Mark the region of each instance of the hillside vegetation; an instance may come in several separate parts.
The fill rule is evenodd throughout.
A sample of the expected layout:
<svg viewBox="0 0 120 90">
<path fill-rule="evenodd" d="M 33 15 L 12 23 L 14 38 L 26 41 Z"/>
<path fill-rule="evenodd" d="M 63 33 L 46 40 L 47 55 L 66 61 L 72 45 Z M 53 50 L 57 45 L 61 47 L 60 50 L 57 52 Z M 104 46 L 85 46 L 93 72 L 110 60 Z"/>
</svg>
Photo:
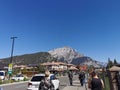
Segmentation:
<svg viewBox="0 0 120 90">
<path fill-rule="evenodd" d="M 12 60 L 13 64 L 22 65 L 34 64 L 38 64 L 50 61 L 54 61 L 58 60 L 53 57 L 47 52 L 38 52 L 40 53 L 28 54 L 27 54 L 19 56 L 14 56 L 13 58 L 13 62 Z M 10 58 L 4 58 L 6 59 L 1 59 L 1 63 L 4 64 L 9 64 L 10 62 Z"/>
</svg>

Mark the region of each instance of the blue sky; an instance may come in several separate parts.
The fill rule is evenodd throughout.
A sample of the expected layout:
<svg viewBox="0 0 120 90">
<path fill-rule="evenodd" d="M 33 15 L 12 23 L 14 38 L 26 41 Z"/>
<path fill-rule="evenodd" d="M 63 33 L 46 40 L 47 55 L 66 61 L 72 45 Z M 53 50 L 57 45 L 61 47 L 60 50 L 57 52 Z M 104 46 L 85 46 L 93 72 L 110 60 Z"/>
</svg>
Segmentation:
<svg viewBox="0 0 120 90">
<path fill-rule="evenodd" d="M 0 0 L 0 58 L 3 58 L 10 57 L 12 40 L 9 38 L 12 36 L 16 36 L 19 38 L 15 39 L 14 54 L 15 55 L 19 55 L 45 51 L 45 52 L 53 49 L 65 46 L 69 46 L 75 49 L 79 52 L 96 60 L 107 62 L 108 58 L 120 60 L 120 4 L 119 6 L 120 1 L 118 0 L 64 0 Z"/>
</svg>

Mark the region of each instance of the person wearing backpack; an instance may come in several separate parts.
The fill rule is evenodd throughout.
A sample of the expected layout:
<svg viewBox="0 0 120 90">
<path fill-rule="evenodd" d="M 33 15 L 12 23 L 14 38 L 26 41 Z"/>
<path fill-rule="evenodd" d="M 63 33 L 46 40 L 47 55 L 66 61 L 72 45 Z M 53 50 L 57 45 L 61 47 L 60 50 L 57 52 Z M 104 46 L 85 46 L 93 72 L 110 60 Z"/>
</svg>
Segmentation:
<svg viewBox="0 0 120 90">
<path fill-rule="evenodd" d="M 50 74 L 51 73 L 47 70 L 46 72 L 45 70 L 45 78 L 42 80 L 41 81 L 39 86 L 39 90 L 55 90 L 54 87 L 54 86 L 51 80 L 48 78 Z"/>
</svg>

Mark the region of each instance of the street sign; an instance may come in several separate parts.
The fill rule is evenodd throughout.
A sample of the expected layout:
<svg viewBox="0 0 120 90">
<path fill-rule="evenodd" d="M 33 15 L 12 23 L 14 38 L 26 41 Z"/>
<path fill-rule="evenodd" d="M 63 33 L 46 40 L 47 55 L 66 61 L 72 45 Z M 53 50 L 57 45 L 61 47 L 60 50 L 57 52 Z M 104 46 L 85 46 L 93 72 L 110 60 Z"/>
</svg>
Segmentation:
<svg viewBox="0 0 120 90">
<path fill-rule="evenodd" d="M 12 71 L 12 63 L 10 63 L 8 67 L 8 71 Z"/>
<path fill-rule="evenodd" d="M 12 74 L 12 66 L 13 66 L 11 62 L 8 67 L 8 74 Z"/>
<path fill-rule="evenodd" d="M 8 71 L 8 74 L 12 74 L 12 71 Z"/>
</svg>

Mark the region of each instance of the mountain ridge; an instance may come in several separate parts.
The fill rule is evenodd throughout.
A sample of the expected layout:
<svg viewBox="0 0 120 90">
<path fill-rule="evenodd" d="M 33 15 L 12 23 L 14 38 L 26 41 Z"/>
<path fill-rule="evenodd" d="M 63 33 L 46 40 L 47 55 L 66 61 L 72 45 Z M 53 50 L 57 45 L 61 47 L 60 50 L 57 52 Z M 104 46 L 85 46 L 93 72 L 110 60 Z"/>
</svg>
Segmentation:
<svg viewBox="0 0 120 90">
<path fill-rule="evenodd" d="M 76 50 L 68 46 L 64 46 L 66 47 L 57 48 L 49 51 L 47 52 L 51 54 L 51 57 L 52 55 L 55 59 L 56 58 L 60 61 L 61 61 L 74 64 L 77 65 L 83 64 L 82 65 L 84 64 L 89 66 L 92 65 L 96 67 L 101 67 L 101 65 L 102 67 L 101 62 L 98 61 L 93 59 L 92 58 L 88 56 L 84 56 L 84 55 L 80 53 Z"/>
<path fill-rule="evenodd" d="M 32 64 L 38 64 L 46 62 L 55 61 L 61 61 L 67 63 L 69 63 L 77 65 L 85 64 L 86 65 L 92 65 L 97 67 L 102 66 L 99 64 L 101 63 L 97 61 L 92 59 L 93 58 L 91 58 L 87 56 L 83 56 L 85 55 L 81 54 L 76 50 L 70 47 L 66 46 L 60 48 L 56 48 L 47 52 L 40 52 L 29 54 L 27 54 L 16 56 L 13 57 L 13 63 L 18 65 L 23 64 L 27 64 L 25 65 Z M 10 60 L 10 56 L 9 58 L 0 59 L 0 63 L 3 64 L 9 64 Z"/>
<path fill-rule="evenodd" d="M 51 55 L 59 60 L 65 59 L 63 60 L 68 62 L 66 63 L 71 63 L 74 58 L 82 57 L 83 55 L 78 52 L 74 49 L 68 46 L 63 46 L 65 47 L 57 48 L 49 51 L 47 52 L 51 54 Z"/>
</svg>

